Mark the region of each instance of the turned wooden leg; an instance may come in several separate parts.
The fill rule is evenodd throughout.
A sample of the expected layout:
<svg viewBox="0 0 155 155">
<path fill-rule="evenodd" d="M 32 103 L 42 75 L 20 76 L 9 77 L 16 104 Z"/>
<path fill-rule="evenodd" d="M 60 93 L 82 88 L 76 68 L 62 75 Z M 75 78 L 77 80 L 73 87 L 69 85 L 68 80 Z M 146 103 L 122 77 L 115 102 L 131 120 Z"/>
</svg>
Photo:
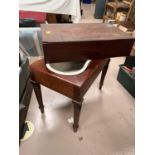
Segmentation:
<svg viewBox="0 0 155 155">
<path fill-rule="evenodd" d="M 33 86 L 36 97 L 39 105 L 39 110 L 40 108 L 41 113 L 44 113 L 44 107 L 42 99 L 41 89 L 40 84 L 33 81 L 31 81 L 31 82 Z"/>
<path fill-rule="evenodd" d="M 80 113 L 82 105 L 82 103 L 83 99 L 79 102 L 75 101 L 71 101 L 73 102 L 74 110 L 74 118 L 73 129 L 74 133 L 75 131 L 76 133 L 79 126 L 79 121 Z"/>
<path fill-rule="evenodd" d="M 103 67 L 100 81 L 99 88 L 101 90 L 104 82 L 105 76 L 107 72 L 110 60 L 109 58 L 107 61 L 107 62 L 104 67 Z"/>
</svg>

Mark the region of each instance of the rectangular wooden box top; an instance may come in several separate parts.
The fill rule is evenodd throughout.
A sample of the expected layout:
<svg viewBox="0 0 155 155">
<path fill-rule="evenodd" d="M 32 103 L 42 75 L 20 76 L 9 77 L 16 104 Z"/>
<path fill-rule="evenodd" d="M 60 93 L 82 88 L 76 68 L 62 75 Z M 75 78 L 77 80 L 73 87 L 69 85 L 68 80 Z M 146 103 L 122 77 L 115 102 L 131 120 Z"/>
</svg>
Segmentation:
<svg viewBox="0 0 155 155">
<path fill-rule="evenodd" d="M 109 24 L 97 23 L 90 23 L 84 24 L 80 23 L 82 24 L 41 24 L 42 36 L 42 41 L 45 42 L 70 42 L 89 41 L 97 41 L 102 40 L 102 41 L 106 40 L 123 39 L 129 39 L 131 38 L 128 34 Z"/>
<path fill-rule="evenodd" d="M 93 23 L 89 24 L 41 24 L 42 38 L 44 55 L 45 59 L 45 63 L 53 62 L 72 61 L 78 61 L 90 59 L 101 59 L 113 57 L 126 56 L 130 54 L 134 42 L 134 38 L 126 33 L 113 26 L 109 24 L 97 23 Z"/>
</svg>

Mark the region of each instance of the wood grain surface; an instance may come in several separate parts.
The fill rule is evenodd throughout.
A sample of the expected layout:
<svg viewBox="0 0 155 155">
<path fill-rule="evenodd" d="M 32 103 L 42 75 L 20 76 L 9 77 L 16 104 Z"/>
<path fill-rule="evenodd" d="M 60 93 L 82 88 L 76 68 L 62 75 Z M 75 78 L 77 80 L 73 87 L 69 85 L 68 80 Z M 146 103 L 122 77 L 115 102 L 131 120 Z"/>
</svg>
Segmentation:
<svg viewBox="0 0 155 155">
<path fill-rule="evenodd" d="M 104 23 L 98 24 L 93 23 L 95 24 L 45 24 L 41 25 L 42 33 L 43 48 L 45 59 L 45 63 L 57 62 L 70 61 L 78 61 L 90 59 L 101 59 L 114 57 L 127 56 L 130 54 L 134 42 L 134 38 L 126 33 L 120 30 L 119 29 L 108 24 L 102 24 Z"/>
</svg>

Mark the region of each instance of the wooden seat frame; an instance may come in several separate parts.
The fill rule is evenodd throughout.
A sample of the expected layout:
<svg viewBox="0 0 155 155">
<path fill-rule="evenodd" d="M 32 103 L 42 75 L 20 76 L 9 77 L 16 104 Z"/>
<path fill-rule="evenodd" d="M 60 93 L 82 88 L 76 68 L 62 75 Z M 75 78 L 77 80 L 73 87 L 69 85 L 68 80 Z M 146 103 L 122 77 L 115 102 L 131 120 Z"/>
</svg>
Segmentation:
<svg viewBox="0 0 155 155">
<path fill-rule="evenodd" d="M 100 72 L 102 71 L 101 78 L 99 85 L 99 89 L 102 89 L 103 84 L 110 60 L 109 57 L 108 59 L 100 60 L 92 60 L 88 67 L 84 72 L 79 75 L 69 76 L 64 76 L 53 73 L 47 70 L 46 66 L 45 68 L 44 60 L 39 60 L 30 65 L 31 76 L 31 80 L 39 106 L 41 113 L 44 113 L 44 106 L 42 98 L 41 89 L 40 85 L 44 85 L 44 86 L 56 91 L 72 99 L 73 106 L 74 112 L 74 116 L 73 131 L 76 132 L 79 126 L 79 119 L 84 95 L 92 84 Z"/>
</svg>

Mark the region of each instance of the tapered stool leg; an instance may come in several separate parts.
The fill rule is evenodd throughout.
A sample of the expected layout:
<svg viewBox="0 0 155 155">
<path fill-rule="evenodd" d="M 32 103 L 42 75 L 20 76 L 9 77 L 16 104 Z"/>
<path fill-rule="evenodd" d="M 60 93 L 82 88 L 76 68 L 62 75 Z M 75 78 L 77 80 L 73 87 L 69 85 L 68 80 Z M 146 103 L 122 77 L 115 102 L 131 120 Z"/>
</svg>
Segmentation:
<svg viewBox="0 0 155 155">
<path fill-rule="evenodd" d="M 79 121 L 80 113 L 82 105 L 83 99 L 79 102 L 75 101 L 71 101 L 73 102 L 74 110 L 74 118 L 73 129 L 74 133 L 75 131 L 76 133 L 79 126 Z"/>
<path fill-rule="evenodd" d="M 104 82 L 105 76 L 107 72 L 110 60 L 111 59 L 108 59 L 104 67 L 103 67 L 100 81 L 99 88 L 101 90 Z"/>
<path fill-rule="evenodd" d="M 36 97 L 39 105 L 39 110 L 40 108 L 41 113 L 44 113 L 44 107 L 42 97 L 40 84 L 36 82 L 32 81 L 31 82 L 33 86 Z"/>
</svg>

